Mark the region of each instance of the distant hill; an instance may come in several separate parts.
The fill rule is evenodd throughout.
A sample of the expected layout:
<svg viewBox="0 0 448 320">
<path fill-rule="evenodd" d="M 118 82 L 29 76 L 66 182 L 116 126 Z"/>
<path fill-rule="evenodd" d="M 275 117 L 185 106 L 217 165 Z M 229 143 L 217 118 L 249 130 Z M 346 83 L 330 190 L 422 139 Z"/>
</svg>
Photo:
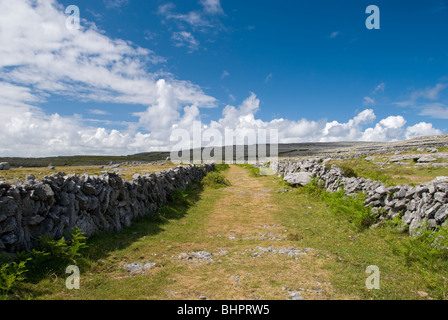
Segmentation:
<svg viewBox="0 0 448 320">
<path fill-rule="evenodd" d="M 67 156 L 54 157 L 34 158 L 30 158 L 8 157 L 0 158 L 0 162 L 9 162 L 14 167 L 45 167 L 51 164 L 55 166 L 75 166 L 98 165 L 107 165 L 112 162 L 115 164 L 125 162 L 151 162 L 164 160 L 169 156 L 169 152 L 150 152 L 146 153 L 141 153 L 133 155 L 123 156 L 87 156 L 83 155 Z"/>
<path fill-rule="evenodd" d="M 312 143 L 292 143 L 286 144 L 259 146 L 235 146 L 216 148 L 215 153 L 220 151 L 224 159 L 227 152 L 233 152 L 233 160 L 256 160 L 254 159 L 248 159 L 247 155 L 250 148 L 256 148 L 256 159 L 258 159 L 260 147 L 266 148 L 266 156 L 270 156 L 270 149 L 277 146 L 278 150 L 278 156 L 281 158 L 288 158 L 308 156 L 325 156 L 364 155 L 376 153 L 386 153 L 423 148 L 448 147 L 448 135 L 421 137 L 404 141 L 388 142 L 334 142 Z M 14 167 L 45 167 L 51 164 L 55 166 L 107 165 L 111 163 L 134 162 L 152 162 L 165 160 L 170 156 L 170 152 L 150 152 L 124 156 L 88 156 L 82 155 L 39 158 L 24 158 L 10 157 L 0 158 L 0 162 L 8 162 Z M 202 148 L 199 154 L 208 154 L 215 155 L 211 148 L 206 149 Z M 190 158 L 193 158 L 193 154 L 200 151 L 197 149 L 190 150 Z M 237 154 L 244 155 L 243 157 L 238 157 Z M 240 153 L 236 152 L 240 149 Z"/>
</svg>

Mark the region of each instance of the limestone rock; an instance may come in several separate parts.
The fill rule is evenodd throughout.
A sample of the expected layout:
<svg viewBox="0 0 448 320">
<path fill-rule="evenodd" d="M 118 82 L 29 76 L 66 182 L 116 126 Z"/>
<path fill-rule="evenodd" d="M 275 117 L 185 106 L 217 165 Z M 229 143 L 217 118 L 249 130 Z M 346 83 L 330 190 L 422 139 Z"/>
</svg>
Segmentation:
<svg viewBox="0 0 448 320">
<path fill-rule="evenodd" d="M 291 173 L 284 177 L 284 181 L 288 182 L 290 184 L 294 185 L 298 185 L 303 186 L 309 184 L 313 178 L 311 173 L 309 172 L 298 172 L 296 173 Z"/>
<path fill-rule="evenodd" d="M 0 170 L 10 170 L 10 164 L 7 162 L 1 162 L 0 165 Z"/>
</svg>

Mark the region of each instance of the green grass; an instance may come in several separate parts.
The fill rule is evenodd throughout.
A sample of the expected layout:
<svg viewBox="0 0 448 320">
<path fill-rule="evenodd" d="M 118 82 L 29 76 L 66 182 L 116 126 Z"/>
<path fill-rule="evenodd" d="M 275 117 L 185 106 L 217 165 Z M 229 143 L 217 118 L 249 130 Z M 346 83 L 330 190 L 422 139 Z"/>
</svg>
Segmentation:
<svg viewBox="0 0 448 320">
<path fill-rule="evenodd" d="M 372 212 L 370 207 L 365 207 L 366 195 L 361 192 L 352 196 L 345 195 L 345 191 L 342 189 L 336 192 L 332 193 L 325 191 L 322 185 L 318 181 L 317 179 L 313 179 L 310 183 L 301 189 L 305 193 L 314 198 L 323 201 L 329 208 L 332 213 L 343 218 L 360 230 L 368 228 L 374 223 L 376 222 L 376 218 Z"/>
<path fill-rule="evenodd" d="M 340 194 L 330 195 L 319 189 L 317 184 L 301 188 L 293 188 L 285 185 L 281 179 L 271 176 L 261 176 L 256 179 L 259 188 L 270 189 L 271 218 L 287 236 L 288 246 L 314 249 L 298 263 L 291 259 L 273 264 L 272 260 L 262 259 L 254 260 L 257 264 L 242 263 L 245 258 L 239 254 L 223 258 L 214 264 L 191 267 L 176 260 L 179 252 L 200 251 L 220 248 L 224 245 L 229 251 L 261 244 L 250 240 L 246 244 L 240 240 L 232 241 L 223 237 L 210 237 L 206 232 L 210 221 L 215 221 L 217 232 L 222 232 L 216 220 L 222 212 L 215 207 L 230 191 L 226 189 L 216 189 L 200 183 L 190 184 L 186 191 L 178 191 L 173 194 L 172 202 L 160 209 L 158 213 L 138 220 L 130 227 L 118 233 L 98 235 L 88 240 L 81 256 L 75 259 L 81 270 L 81 290 L 66 290 L 64 273 L 47 267 L 40 277 L 28 277 L 23 281 L 19 280 L 27 266 L 6 269 L 2 272 L 12 285 L 1 299 L 173 299 L 167 292 L 173 290 L 191 293 L 193 298 L 208 290 L 220 293 L 235 287 L 223 287 L 227 278 L 234 274 L 253 274 L 247 277 L 247 287 L 263 294 L 269 294 L 264 287 L 282 287 L 276 276 L 290 272 L 299 275 L 297 286 L 303 286 L 302 281 L 313 283 L 322 279 L 331 283 L 331 291 L 324 298 L 353 299 L 401 299 L 408 300 L 433 298 L 446 300 L 448 273 L 447 246 L 448 230 L 444 228 L 435 231 L 422 229 L 418 237 L 412 238 L 402 232 L 398 220 L 385 223 L 375 228 L 367 228 L 362 222 L 369 213 L 359 206 L 362 199 L 348 199 Z M 129 276 L 119 265 L 123 263 L 138 262 L 144 263 L 149 261 L 157 263 L 148 275 Z M 365 285 L 367 277 L 366 268 L 372 265 L 378 266 L 381 274 L 379 290 L 368 290 Z M 247 220 L 251 216 L 237 215 L 235 217 Z M 216 172 L 222 172 L 227 168 L 223 167 Z M 234 210 L 241 210 L 241 205 Z"/>
<path fill-rule="evenodd" d="M 162 252 L 166 252 L 167 245 L 193 244 L 198 243 L 197 251 L 201 251 L 201 234 L 196 231 L 201 230 L 210 213 L 213 205 L 222 195 L 219 190 L 204 186 L 200 183 L 193 183 L 188 186 L 187 190 L 174 192 L 171 203 L 161 208 L 156 214 L 135 220 L 132 226 L 124 229 L 120 232 L 97 235 L 87 240 L 86 247 L 76 261 L 81 273 L 81 290 L 66 290 L 64 270 L 60 269 L 56 270 L 48 267 L 49 265 L 42 265 L 44 272 L 36 276 L 28 275 L 25 280 L 20 282 L 11 294 L 0 296 L 0 299 L 133 299 L 141 299 L 165 296 L 166 285 L 172 282 L 170 278 L 180 271 L 178 266 L 170 262 L 171 258 L 163 257 Z M 128 262 L 146 262 L 153 261 L 157 262 L 157 271 L 150 277 L 141 276 L 129 277 L 124 269 L 118 268 L 120 264 Z M 195 206 L 198 201 L 202 201 L 200 209 Z M 208 190 L 205 196 L 203 190 Z"/>
<path fill-rule="evenodd" d="M 375 181 L 380 181 L 387 186 L 400 185 L 406 184 L 415 185 L 431 181 L 438 176 L 448 176 L 448 168 L 434 168 L 430 166 L 426 167 L 415 167 L 413 161 L 405 161 L 409 164 L 406 166 L 399 166 L 393 163 L 382 167 L 371 162 L 366 161 L 365 158 L 359 158 L 355 159 L 350 159 L 334 161 L 330 161 L 326 164 L 330 167 L 334 164 L 341 168 L 347 177 L 361 177 Z M 380 162 L 387 159 L 380 156 L 378 156 L 376 161 Z M 442 162 L 440 158 L 437 162 Z"/>
<path fill-rule="evenodd" d="M 310 188 L 289 188 L 290 192 L 275 194 L 275 202 L 280 208 L 278 218 L 280 223 L 289 228 L 292 239 L 296 239 L 299 246 L 315 248 L 317 256 L 324 261 L 324 267 L 328 273 L 335 291 L 350 299 L 383 299 L 390 300 L 401 299 L 405 300 L 426 299 L 425 294 L 434 299 L 447 299 L 448 261 L 446 255 L 446 249 L 433 253 L 430 242 L 439 235 L 445 235 L 446 229 L 439 234 L 427 230 L 422 238 L 411 238 L 399 228 L 392 223 L 386 223 L 376 228 L 361 228 L 355 223 L 351 223 L 350 211 L 345 214 L 338 214 L 341 205 L 339 196 L 329 202 L 322 198 L 321 192 L 312 187 Z M 364 271 L 371 265 L 379 266 L 380 273 L 380 290 L 368 290 L 364 284 L 368 276 Z M 277 181 L 279 190 L 285 188 L 281 181 Z"/>
<path fill-rule="evenodd" d="M 260 169 L 249 164 L 237 164 L 237 166 L 247 169 L 249 172 L 250 177 L 260 177 Z"/>
</svg>

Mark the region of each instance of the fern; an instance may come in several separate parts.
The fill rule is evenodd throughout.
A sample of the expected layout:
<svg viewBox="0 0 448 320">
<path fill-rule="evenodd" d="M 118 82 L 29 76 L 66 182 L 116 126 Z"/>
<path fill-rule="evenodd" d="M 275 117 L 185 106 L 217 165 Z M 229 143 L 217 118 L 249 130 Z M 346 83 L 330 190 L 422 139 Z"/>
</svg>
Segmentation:
<svg viewBox="0 0 448 320">
<path fill-rule="evenodd" d="M 19 283 L 25 280 L 24 274 L 29 271 L 26 268 L 26 263 L 31 259 L 27 258 L 26 260 L 18 262 L 5 263 L 0 266 L 0 292 L 5 293 L 11 292 L 17 285 Z"/>
</svg>

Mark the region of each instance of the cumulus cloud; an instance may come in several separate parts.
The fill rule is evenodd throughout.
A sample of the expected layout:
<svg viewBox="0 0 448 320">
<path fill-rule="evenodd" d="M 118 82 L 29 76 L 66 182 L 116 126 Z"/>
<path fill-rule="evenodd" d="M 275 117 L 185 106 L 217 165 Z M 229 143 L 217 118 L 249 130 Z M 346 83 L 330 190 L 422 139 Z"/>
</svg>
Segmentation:
<svg viewBox="0 0 448 320">
<path fill-rule="evenodd" d="M 91 154 L 108 154 L 112 155 L 171 149 L 170 135 L 177 127 L 192 131 L 192 122 L 201 120 L 201 108 L 216 107 L 216 99 L 205 94 L 201 88 L 188 81 L 178 80 L 171 74 L 151 72 L 155 65 L 163 64 L 165 60 L 148 49 L 142 48 L 128 41 L 109 38 L 94 25 L 83 20 L 81 30 L 73 32 L 65 28 L 65 10 L 54 0 L 30 0 L 16 1 L 0 0 L 0 12 L 9 12 L 0 21 L 0 105 L 2 124 L 0 131 L 0 154 L 4 156 L 23 156 L 30 157 L 56 155 Z M 277 129 L 280 143 L 319 141 L 364 140 L 385 141 L 441 132 L 427 123 L 422 123 L 406 128 L 406 120 L 401 116 L 392 116 L 375 123 L 376 117 L 372 109 L 366 109 L 343 123 L 335 121 L 302 119 L 298 120 L 276 119 L 265 121 L 255 117 L 260 109 L 260 102 L 255 93 L 251 93 L 239 106 L 228 105 L 223 109 L 221 118 L 202 125 L 224 133 L 229 129 L 243 136 L 254 130 L 264 130 Z M 88 120 L 79 115 L 65 116 L 56 113 L 48 114 L 43 108 L 48 98 L 57 95 L 80 101 L 135 104 L 140 107 L 145 105 L 144 111 L 132 113 L 137 119 L 123 130 L 111 129 L 95 126 L 98 122 Z M 91 109 L 90 114 L 107 115 L 107 110 Z M 160 9 L 169 12 L 173 6 Z"/>
<path fill-rule="evenodd" d="M 150 71 L 152 66 L 165 62 L 163 58 L 156 55 L 151 50 L 139 47 L 128 41 L 108 38 L 94 25 L 82 20 L 82 29 L 74 33 L 65 27 L 66 18 L 65 9 L 54 0 L 30 1 L 32 0 L 14 1 L 0 0 L 0 12 L 9 12 L 0 19 L 0 99 L 0 108 L 4 125 L 0 130 L 3 138 L 1 148 L 2 154 L 17 155 L 68 154 L 76 152 L 90 153 L 94 152 L 119 153 L 128 153 L 134 151 L 146 151 L 161 146 L 155 139 L 130 129 L 126 133 L 87 126 L 81 117 L 64 117 L 57 114 L 48 115 L 36 105 L 44 103 L 49 96 L 58 95 L 82 101 L 121 103 L 152 106 L 160 104 L 161 100 L 166 100 L 164 113 L 172 114 L 182 106 L 211 107 L 215 106 L 215 99 L 204 94 L 199 87 L 187 81 L 176 80 L 171 74 L 165 73 L 162 79 L 159 74 Z M 165 83 L 169 90 L 162 91 L 159 83 Z M 164 93 L 169 97 L 161 97 Z"/>
<path fill-rule="evenodd" d="M 365 141 L 394 141 L 399 140 L 403 137 L 403 133 L 404 127 L 407 121 L 401 116 L 389 116 L 378 123 L 372 128 L 368 128 L 364 131 L 360 140 Z"/>
<path fill-rule="evenodd" d="M 423 122 L 422 122 L 407 128 L 405 134 L 405 138 L 407 139 L 411 139 L 416 137 L 423 136 L 441 135 L 442 131 L 438 129 L 433 128 L 433 125 L 429 123 Z"/>
</svg>

